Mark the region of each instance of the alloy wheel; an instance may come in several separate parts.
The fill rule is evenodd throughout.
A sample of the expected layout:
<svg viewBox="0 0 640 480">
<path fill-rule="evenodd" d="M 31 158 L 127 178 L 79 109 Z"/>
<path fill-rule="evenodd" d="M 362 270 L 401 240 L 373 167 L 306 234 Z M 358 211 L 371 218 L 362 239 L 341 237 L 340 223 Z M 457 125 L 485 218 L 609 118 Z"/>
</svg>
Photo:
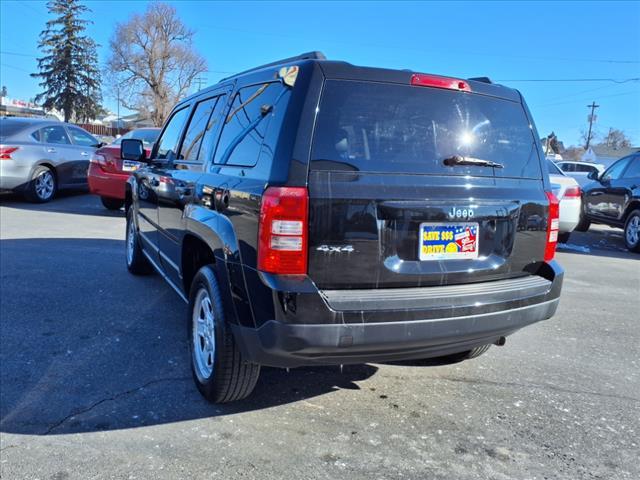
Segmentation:
<svg viewBox="0 0 640 480">
<path fill-rule="evenodd" d="M 207 381 L 213 373 L 216 347 L 215 342 L 215 317 L 210 297 L 208 292 L 205 288 L 201 288 L 197 293 L 192 314 L 192 352 L 196 375 L 201 382 Z"/>
<path fill-rule="evenodd" d="M 46 200 L 50 199 L 54 192 L 55 184 L 55 180 L 52 173 L 49 171 L 45 171 L 36 177 L 35 182 L 35 189 L 37 197 L 42 200 Z"/>
</svg>

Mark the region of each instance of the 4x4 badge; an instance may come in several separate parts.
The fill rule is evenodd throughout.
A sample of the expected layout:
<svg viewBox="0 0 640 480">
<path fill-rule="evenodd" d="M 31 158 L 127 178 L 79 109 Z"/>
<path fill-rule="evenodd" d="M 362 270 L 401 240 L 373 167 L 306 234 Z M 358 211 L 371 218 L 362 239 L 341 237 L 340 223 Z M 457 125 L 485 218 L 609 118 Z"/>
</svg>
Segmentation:
<svg viewBox="0 0 640 480">
<path fill-rule="evenodd" d="M 321 245 L 315 250 L 319 251 L 333 253 L 350 253 L 354 251 L 354 249 L 351 245 L 341 246 L 335 246 Z"/>
</svg>

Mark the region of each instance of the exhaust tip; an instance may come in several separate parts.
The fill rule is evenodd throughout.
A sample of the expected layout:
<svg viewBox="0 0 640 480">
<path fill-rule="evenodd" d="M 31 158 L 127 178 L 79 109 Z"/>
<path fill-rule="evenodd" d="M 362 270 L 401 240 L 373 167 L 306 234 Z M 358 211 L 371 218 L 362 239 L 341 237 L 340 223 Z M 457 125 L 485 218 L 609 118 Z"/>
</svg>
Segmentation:
<svg viewBox="0 0 640 480">
<path fill-rule="evenodd" d="M 506 343 L 506 337 L 502 336 L 500 337 L 493 343 L 497 346 L 504 346 Z"/>
</svg>

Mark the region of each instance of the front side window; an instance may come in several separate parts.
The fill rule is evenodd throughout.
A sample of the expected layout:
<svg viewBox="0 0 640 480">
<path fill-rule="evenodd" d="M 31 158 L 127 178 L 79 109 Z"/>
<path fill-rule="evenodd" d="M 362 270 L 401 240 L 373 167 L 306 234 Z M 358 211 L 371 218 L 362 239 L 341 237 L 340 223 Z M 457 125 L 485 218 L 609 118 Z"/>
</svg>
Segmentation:
<svg viewBox="0 0 640 480">
<path fill-rule="evenodd" d="M 168 122 L 159 140 L 157 151 L 155 157 L 157 159 L 175 160 L 177 157 L 177 151 L 183 126 L 187 118 L 189 111 L 189 107 L 176 111 Z"/>
<path fill-rule="evenodd" d="M 621 177 L 622 173 L 631 159 L 631 157 L 627 157 L 619 160 L 606 170 L 601 179 L 605 181 L 616 180 Z"/>
<path fill-rule="evenodd" d="M 41 142 L 51 144 L 63 144 L 67 145 L 71 143 L 64 128 L 61 126 L 51 126 L 40 129 L 40 136 Z"/>
<path fill-rule="evenodd" d="M 68 129 L 73 140 L 74 144 L 82 146 L 88 146 L 92 147 L 98 145 L 100 142 L 89 134 L 79 128 L 75 127 L 69 127 Z"/>
<path fill-rule="evenodd" d="M 285 97 L 288 89 L 278 82 L 274 82 L 243 88 L 235 95 L 233 103 L 224 121 L 223 128 L 215 154 L 214 163 L 241 166 L 254 166 L 257 162 L 265 137 L 269 122 L 275 111 L 285 106 L 287 101 Z"/>
<path fill-rule="evenodd" d="M 623 179 L 624 178 L 640 178 L 640 156 L 639 156 L 634 159 L 629 167 L 624 173 Z"/>
<path fill-rule="evenodd" d="M 200 156 L 201 145 L 204 137 L 211 129 L 213 125 L 209 121 L 214 110 L 218 98 L 214 97 L 198 103 L 193 114 L 185 135 L 182 145 L 179 157 L 180 160 L 195 162 L 202 161 L 203 156 Z"/>
</svg>

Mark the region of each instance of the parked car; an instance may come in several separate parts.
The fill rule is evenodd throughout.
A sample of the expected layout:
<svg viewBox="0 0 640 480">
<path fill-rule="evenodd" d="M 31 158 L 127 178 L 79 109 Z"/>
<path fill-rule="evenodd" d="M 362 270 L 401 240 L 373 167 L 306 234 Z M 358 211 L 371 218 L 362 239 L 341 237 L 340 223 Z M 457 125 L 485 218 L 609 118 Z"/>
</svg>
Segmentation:
<svg viewBox="0 0 640 480">
<path fill-rule="evenodd" d="M 10 117 L 0 117 L 0 190 L 22 193 L 29 200 L 35 202 L 49 202 L 58 190 L 69 188 L 87 188 L 87 170 L 91 156 L 101 144 L 96 138 L 78 126 L 46 119 Z"/>
<path fill-rule="evenodd" d="M 605 170 L 605 166 L 601 164 L 589 162 L 575 161 L 560 161 L 556 162 L 557 166 L 567 175 L 575 179 L 581 187 L 590 182 L 589 174 L 594 172 L 600 174 Z"/>
<path fill-rule="evenodd" d="M 564 174 L 553 161 L 547 160 L 549 176 L 553 192 L 560 202 L 559 231 L 558 240 L 562 243 L 567 243 L 571 233 L 579 223 L 582 210 L 581 190 L 576 180 Z"/>
<path fill-rule="evenodd" d="M 147 156 L 149 155 L 152 147 L 157 139 L 160 132 L 160 128 L 142 128 L 130 131 L 116 139 L 112 143 L 97 150 L 88 170 L 88 181 L 90 192 L 99 196 L 105 208 L 112 210 L 119 210 L 124 205 L 125 193 L 125 185 L 130 173 L 142 164 L 125 160 L 120 157 L 120 144 L 123 139 L 138 139 L 142 141 Z"/>
<path fill-rule="evenodd" d="M 361 363 L 448 356 L 461 360 L 476 357 L 522 327 L 551 317 L 557 308 L 564 272 L 554 259 L 559 223 L 559 207 L 551 186 L 533 121 L 519 92 L 484 80 L 467 80 L 395 70 L 358 67 L 313 53 L 265 65 L 226 79 L 180 102 L 172 111 L 147 161 L 141 141 L 127 138 L 121 142 L 121 158 L 150 164 L 133 172 L 126 185 L 126 264 L 133 275 L 157 270 L 188 305 L 191 366 L 196 385 L 208 401 L 225 402 L 246 397 L 255 386 L 261 366 L 284 367 Z M 540 229 L 528 232 L 519 220 L 535 215 L 546 220 Z"/>
<path fill-rule="evenodd" d="M 626 247 L 633 252 L 640 252 L 640 153 L 635 153 L 617 161 L 599 176 L 595 173 L 590 174 L 591 183 L 584 187 L 583 200 L 584 207 L 581 221 L 577 227 L 578 231 L 587 231 L 591 223 L 605 224 L 614 227 L 624 229 L 624 239 Z"/>
</svg>

